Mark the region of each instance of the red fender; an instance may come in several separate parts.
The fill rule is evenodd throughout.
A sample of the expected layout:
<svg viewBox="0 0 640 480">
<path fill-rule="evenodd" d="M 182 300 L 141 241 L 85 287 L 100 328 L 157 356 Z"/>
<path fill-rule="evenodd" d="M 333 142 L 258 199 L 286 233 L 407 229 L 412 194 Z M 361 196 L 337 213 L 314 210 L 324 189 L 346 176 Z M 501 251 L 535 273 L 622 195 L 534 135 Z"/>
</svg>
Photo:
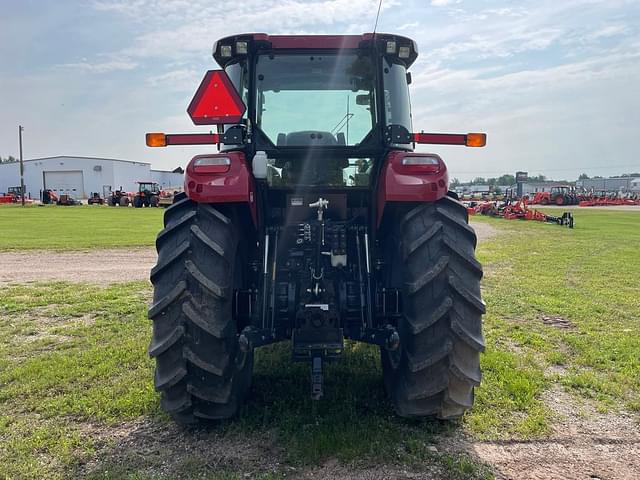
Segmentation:
<svg viewBox="0 0 640 480">
<path fill-rule="evenodd" d="M 191 160 L 186 168 L 184 184 L 187 196 L 192 200 L 199 203 L 247 203 L 249 208 L 254 225 L 257 229 L 257 217 L 255 187 L 253 176 L 249 170 L 244 153 L 240 152 L 227 152 L 229 153 L 198 155 Z M 194 167 L 196 160 L 206 158 L 228 158 L 230 162 L 228 170 L 224 172 L 212 173 L 204 168 Z"/>
<path fill-rule="evenodd" d="M 377 195 L 377 226 L 380 226 L 386 202 L 434 202 L 446 196 L 448 189 L 448 174 L 446 166 L 438 155 L 399 151 L 392 151 L 387 155 L 381 174 Z M 403 165 L 402 160 L 407 157 L 432 157 L 438 160 L 437 171 L 425 172 L 419 172 L 420 167 Z"/>
</svg>

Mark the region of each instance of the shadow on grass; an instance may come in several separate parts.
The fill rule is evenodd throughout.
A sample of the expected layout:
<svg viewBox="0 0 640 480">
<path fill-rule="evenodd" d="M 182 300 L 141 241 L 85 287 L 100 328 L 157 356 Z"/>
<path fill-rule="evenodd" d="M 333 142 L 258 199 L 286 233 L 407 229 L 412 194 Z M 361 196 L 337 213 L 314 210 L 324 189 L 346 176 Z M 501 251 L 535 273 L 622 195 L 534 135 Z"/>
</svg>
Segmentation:
<svg viewBox="0 0 640 480">
<path fill-rule="evenodd" d="M 336 461 L 343 465 L 408 465 L 422 471 L 435 469 L 446 472 L 445 478 L 480 478 L 479 470 L 465 457 L 435 454 L 432 445 L 437 441 L 436 436 L 455 433 L 459 427 L 457 423 L 428 420 L 407 421 L 396 416 L 384 393 L 378 350 L 362 344 L 349 345 L 342 361 L 328 366 L 325 373 L 325 397 L 316 405 L 310 398 L 310 373 L 308 363 L 291 363 L 289 344 L 282 344 L 258 350 L 250 398 L 237 419 L 197 428 L 181 428 L 166 418 L 139 420 L 126 434 L 106 442 L 105 449 L 97 448 L 100 461 L 81 466 L 76 473 L 91 478 L 180 478 L 242 478 L 233 472 L 249 473 L 252 478 L 269 478 L 274 472 L 280 475 L 320 466 L 327 461 Z"/>
<path fill-rule="evenodd" d="M 312 464 L 328 458 L 336 458 L 344 462 L 367 458 L 385 461 L 397 459 L 403 445 L 413 440 L 430 442 L 433 435 L 451 431 L 458 427 L 455 423 L 430 420 L 407 421 L 396 416 L 384 391 L 378 349 L 364 344 L 347 344 L 345 357 L 337 363 L 329 364 L 325 370 L 324 396 L 318 403 L 310 399 L 310 365 L 290 362 L 290 346 L 285 343 L 258 352 L 252 393 L 240 419 L 228 428 L 232 430 L 244 431 L 276 429 L 281 443 L 286 447 L 290 461 Z"/>
</svg>

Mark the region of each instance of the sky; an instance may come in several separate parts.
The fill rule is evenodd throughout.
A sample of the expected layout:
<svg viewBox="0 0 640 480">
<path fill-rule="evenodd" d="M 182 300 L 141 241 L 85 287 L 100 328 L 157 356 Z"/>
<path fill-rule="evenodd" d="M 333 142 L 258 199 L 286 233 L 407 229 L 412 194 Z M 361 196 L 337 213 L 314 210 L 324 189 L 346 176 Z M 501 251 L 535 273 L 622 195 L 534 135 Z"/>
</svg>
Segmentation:
<svg viewBox="0 0 640 480">
<path fill-rule="evenodd" d="M 522 170 L 558 179 L 574 179 L 581 173 L 604 176 L 640 170 L 640 0 L 547 0 L 525 1 L 491 0 L 383 0 L 377 31 L 412 37 L 418 43 L 420 55 L 412 68 L 413 82 L 411 86 L 414 130 L 460 133 L 482 131 L 489 135 L 486 149 L 421 145 L 420 150 L 441 154 L 453 176 L 465 181 L 478 176 L 489 177 Z M 171 169 L 185 165 L 193 155 L 206 152 L 206 147 L 173 147 L 151 150 L 144 145 L 144 134 L 152 130 L 173 133 L 209 131 L 207 127 L 193 125 L 185 110 L 206 70 L 217 68 L 210 54 L 214 40 L 234 33 L 261 32 L 272 34 L 358 34 L 372 31 L 379 0 L 247 0 L 235 2 L 190 0 L 0 0 L 0 156 L 18 155 L 18 125 L 24 125 L 24 158 L 63 155 L 106 157 L 150 162 L 155 169 Z"/>
</svg>

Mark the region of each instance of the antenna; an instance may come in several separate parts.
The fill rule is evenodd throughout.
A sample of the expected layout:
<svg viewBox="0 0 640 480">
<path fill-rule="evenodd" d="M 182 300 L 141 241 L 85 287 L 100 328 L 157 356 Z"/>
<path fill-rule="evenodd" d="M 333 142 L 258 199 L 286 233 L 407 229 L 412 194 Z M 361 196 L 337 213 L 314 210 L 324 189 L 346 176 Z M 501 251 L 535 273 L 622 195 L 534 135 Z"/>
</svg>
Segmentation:
<svg viewBox="0 0 640 480">
<path fill-rule="evenodd" d="M 379 3 L 378 7 L 377 12 L 375 23 L 373 31 L 373 35 L 375 38 L 375 35 L 377 28 L 379 18 L 382 2 L 384 0 L 380 0 Z"/>
<path fill-rule="evenodd" d="M 349 107 L 349 103 L 350 99 L 348 94 L 347 96 L 346 115 L 346 145 L 349 145 L 349 121 L 353 115 L 351 113 L 350 115 Z"/>
</svg>

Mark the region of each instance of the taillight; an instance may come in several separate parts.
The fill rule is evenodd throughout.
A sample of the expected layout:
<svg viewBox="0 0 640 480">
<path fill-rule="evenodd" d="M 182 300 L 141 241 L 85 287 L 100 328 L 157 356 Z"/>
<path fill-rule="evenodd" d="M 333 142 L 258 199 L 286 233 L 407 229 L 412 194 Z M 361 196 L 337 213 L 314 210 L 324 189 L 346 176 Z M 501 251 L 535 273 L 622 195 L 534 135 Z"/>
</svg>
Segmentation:
<svg viewBox="0 0 640 480">
<path fill-rule="evenodd" d="M 433 174 L 439 173 L 441 167 L 440 166 L 441 161 L 439 157 L 435 156 L 405 156 L 401 161 L 404 170 L 414 173 Z"/>
<path fill-rule="evenodd" d="M 193 161 L 193 169 L 194 173 L 225 173 L 229 171 L 231 163 L 230 157 L 215 157 L 201 156 L 199 157 L 195 157 Z"/>
</svg>

